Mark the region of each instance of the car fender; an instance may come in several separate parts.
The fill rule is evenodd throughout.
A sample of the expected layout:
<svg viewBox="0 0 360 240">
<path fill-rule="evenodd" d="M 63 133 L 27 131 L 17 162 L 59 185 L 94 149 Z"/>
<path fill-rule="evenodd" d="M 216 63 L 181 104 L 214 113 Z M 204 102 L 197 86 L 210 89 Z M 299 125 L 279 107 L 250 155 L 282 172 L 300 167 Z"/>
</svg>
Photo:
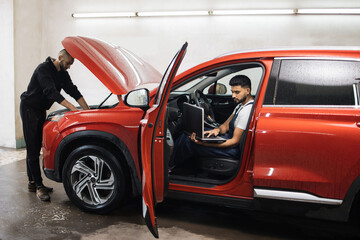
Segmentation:
<svg viewBox="0 0 360 240">
<path fill-rule="evenodd" d="M 135 162 L 128 148 L 124 142 L 116 136 L 110 133 L 102 131 L 92 130 L 85 130 L 72 133 L 65 137 L 59 144 L 56 151 L 54 161 L 55 167 L 55 171 L 54 176 L 56 179 L 56 181 L 62 182 L 61 176 L 62 168 L 65 160 L 64 157 L 69 153 L 65 150 L 73 143 L 81 139 L 94 139 L 99 140 L 104 142 L 108 142 L 114 145 L 117 151 L 120 151 L 124 157 L 127 165 L 129 169 L 133 192 L 133 195 L 137 195 L 141 193 L 141 178 L 139 178 L 135 164 Z"/>
</svg>

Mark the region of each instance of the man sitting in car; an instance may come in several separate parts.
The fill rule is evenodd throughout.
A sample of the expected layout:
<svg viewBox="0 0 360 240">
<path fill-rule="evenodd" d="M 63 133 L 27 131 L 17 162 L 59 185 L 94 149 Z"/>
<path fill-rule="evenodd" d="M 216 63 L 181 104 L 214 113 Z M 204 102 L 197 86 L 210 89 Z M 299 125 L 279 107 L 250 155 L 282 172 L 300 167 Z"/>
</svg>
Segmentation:
<svg viewBox="0 0 360 240">
<path fill-rule="evenodd" d="M 223 124 L 216 128 L 203 132 L 209 136 L 214 136 L 223 135 L 222 137 L 226 138 L 226 141 L 221 143 L 206 143 L 196 139 L 196 134 L 192 133 L 189 137 L 187 135 L 183 134 L 176 140 L 173 154 L 169 163 L 170 170 L 176 166 L 181 166 L 189 159 L 195 156 L 200 157 L 213 156 L 226 157 L 236 159 L 240 158 L 240 151 L 238 146 L 241 138 L 247 126 L 252 107 L 254 101 L 251 95 L 251 81 L 246 75 L 237 75 L 231 79 L 229 83 L 231 87 L 232 97 L 237 104 L 238 104 L 231 115 L 229 117 Z"/>
</svg>

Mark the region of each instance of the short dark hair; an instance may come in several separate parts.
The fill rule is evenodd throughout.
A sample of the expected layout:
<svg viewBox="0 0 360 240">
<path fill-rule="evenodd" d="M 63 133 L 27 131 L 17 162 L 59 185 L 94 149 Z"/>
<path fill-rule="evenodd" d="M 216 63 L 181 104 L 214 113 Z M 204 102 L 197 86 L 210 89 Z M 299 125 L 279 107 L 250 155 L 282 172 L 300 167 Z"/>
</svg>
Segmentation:
<svg viewBox="0 0 360 240">
<path fill-rule="evenodd" d="M 229 83 L 230 86 L 240 86 L 244 88 L 245 87 L 246 87 L 250 88 L 251 91 L 251 83 L 251 82 L 249 78 L 247 76 L 243 75 L 237 75 L 232 78 L 231 79 Z"/>
<path fill-rule="evenodd" d="M 72 57 L 68 52 L 66 49 L 62 49 L 61 51 L 60 49 L 59 55 L 62 55 L 63 57 L 67 56 L 65 57 Z"/>
</svg>

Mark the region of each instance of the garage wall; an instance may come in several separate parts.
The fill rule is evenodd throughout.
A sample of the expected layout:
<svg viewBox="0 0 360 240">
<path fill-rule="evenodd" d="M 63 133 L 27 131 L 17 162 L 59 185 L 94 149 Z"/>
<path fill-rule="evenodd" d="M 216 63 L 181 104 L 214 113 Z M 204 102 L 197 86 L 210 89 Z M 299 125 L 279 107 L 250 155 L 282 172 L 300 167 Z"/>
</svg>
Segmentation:
<svg viewBox="0 0 360 240">
<path fill-rule="evenodd" d="M 0 146 L 11 147 L 15 147 L 15 114 L 14 112 L 15 104 L 13 100 L 14 98 L 14 45 L 13 41 L 14 37 L 13 26 L 14 26 L 13 17 L 13 0 L 2 0 L 0 3 L 0 27 L 1 31 L 0 44 L 0 54 L 1 52 L 0 63 L 1 68 L 0 75 L 0 107 L 1 111 L 0 124 Z"/>
<path fill-rule="evenodd" d="M 137 18 L 89 19 L 72 19 L 71 14 L 75 12 L 90 12 L 178 10 L 242 9 L 265 8 L 303 8 L 360 7 L 360 2 L 356 0 L 340 1 L 330 0 L 326 1 L 298 0 L 256 0 L 252 1 L 238 0 L 216 1 L 218 0 L 176 1 L 154 0 L 150 2 L 145 0 L 108 0 L 104 1 L 92 0 L 34 0 L 30 1 L 22 0 L 15 0 L 16 25 L 15 29 L 16 95 L 16 104 L 15 108 L 18 109 L 18 95 L 25 90 L 31 75 L 36 65 L 50 55 L 54 57 L 61 48 L 61 40 L 65 37 L 71 35 L 80 35 L 98 38 L 114 44 L 125 47 L 149 62 L 162 73 L 172 57 L 185 41 L 189 42 L 188 52 L 180 69 L 181 71 L 226 52 L 242 49 L 287 46 L 359 46 L 360 32 L 360 16 L 355 16 L 239 16 L 169 17 Z M 107 90 L 77 60 L 69 71 L 74 81 L 90 104 L 98 104 L 107 94 Z M 21 122 L 16 109 L 16 137 L 19 143 L 22 138 Z M 27 51 L 32 51 L 33 58 L 22 58 Z M 59 104 L 54 104 L 52 110 L 59 108 Z"/>
<path fill-rule="evenodd" d="M 15 10 L 14 15 L 14 38 L 15 50 L 14 48 L 15 63 L 14 67 L 15 71 L 15 99 L 12 101 L 15 102 L 15 108 L 16 140 L 15 144 L 18 148 L 26 145 L 23 139 L 22 124 L 19 111 L 20 99 L 21 93 L 25 91 L 30 80 L 30 78 L 37 65 L 43 60 L 42 33 L 43 29 L 42 18 L 43 13 L 42 6 L 43 6 L 42 1 L 14 0 L 14 6 Z"/>
</svg>

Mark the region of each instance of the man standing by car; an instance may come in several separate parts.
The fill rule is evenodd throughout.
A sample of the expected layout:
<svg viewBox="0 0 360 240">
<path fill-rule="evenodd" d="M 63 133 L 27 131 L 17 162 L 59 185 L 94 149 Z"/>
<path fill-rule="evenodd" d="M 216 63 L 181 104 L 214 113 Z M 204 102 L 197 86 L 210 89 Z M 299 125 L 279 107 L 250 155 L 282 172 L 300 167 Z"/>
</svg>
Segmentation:
<svg viewBox="0 0 360 240">
<path fill-rule="evenodd" d="M 174 152 L 170 161 L 169 166 L 171 168 L 182 165 L 189 159 L 195 156 L 200 157 L 210 156 L 213 157 L 217 156 L 222 157 L 228 157 L 236 159 L 240 157 L 240 151 L 238 146 L 240 142 L 241 137 L 246 129 L 254 100 L 251 94 L 251 81 L 246 75 L 237 75 L 232 78 L 229 83 L 231 87 L 232 95 L 233 100 L 238 104 L 234 111 L 224 123 L 217 128 L 203 132 L 209 136 L 216 136 L 220 135 L 227 140 L 221 143 L 207 143 L 196 140 L 196 134 L 193 132 L 189 138 L 184 133 L 176 140 Z"/>
<path fill-rule="evenodd" d="M 42 144 L 42 129 L 46 116 L 46 112 L 52 105 L 55 101 L 72 111 L 79 110 L 59 93 L 62 89 L 77 101 L 83 109 L 89 109 L 85 100 L 72 81 L 67 71 L 74 62 L 74 58 L 64 49 L 59 52 L 57 59 L 49 57 L 35 69 L 27 89 L 21 96 L 20 111 L 23 124 L 23 132 L 26 145 L 27 154 L 26 158 L 28 181 L 28 190 L 31 192 L 36 192 L 37 197 L 43 201 L 50 201 L 49 193 L 52 189 L 43 185 L 39 161 L 39 157 Z"/>
</svg>

